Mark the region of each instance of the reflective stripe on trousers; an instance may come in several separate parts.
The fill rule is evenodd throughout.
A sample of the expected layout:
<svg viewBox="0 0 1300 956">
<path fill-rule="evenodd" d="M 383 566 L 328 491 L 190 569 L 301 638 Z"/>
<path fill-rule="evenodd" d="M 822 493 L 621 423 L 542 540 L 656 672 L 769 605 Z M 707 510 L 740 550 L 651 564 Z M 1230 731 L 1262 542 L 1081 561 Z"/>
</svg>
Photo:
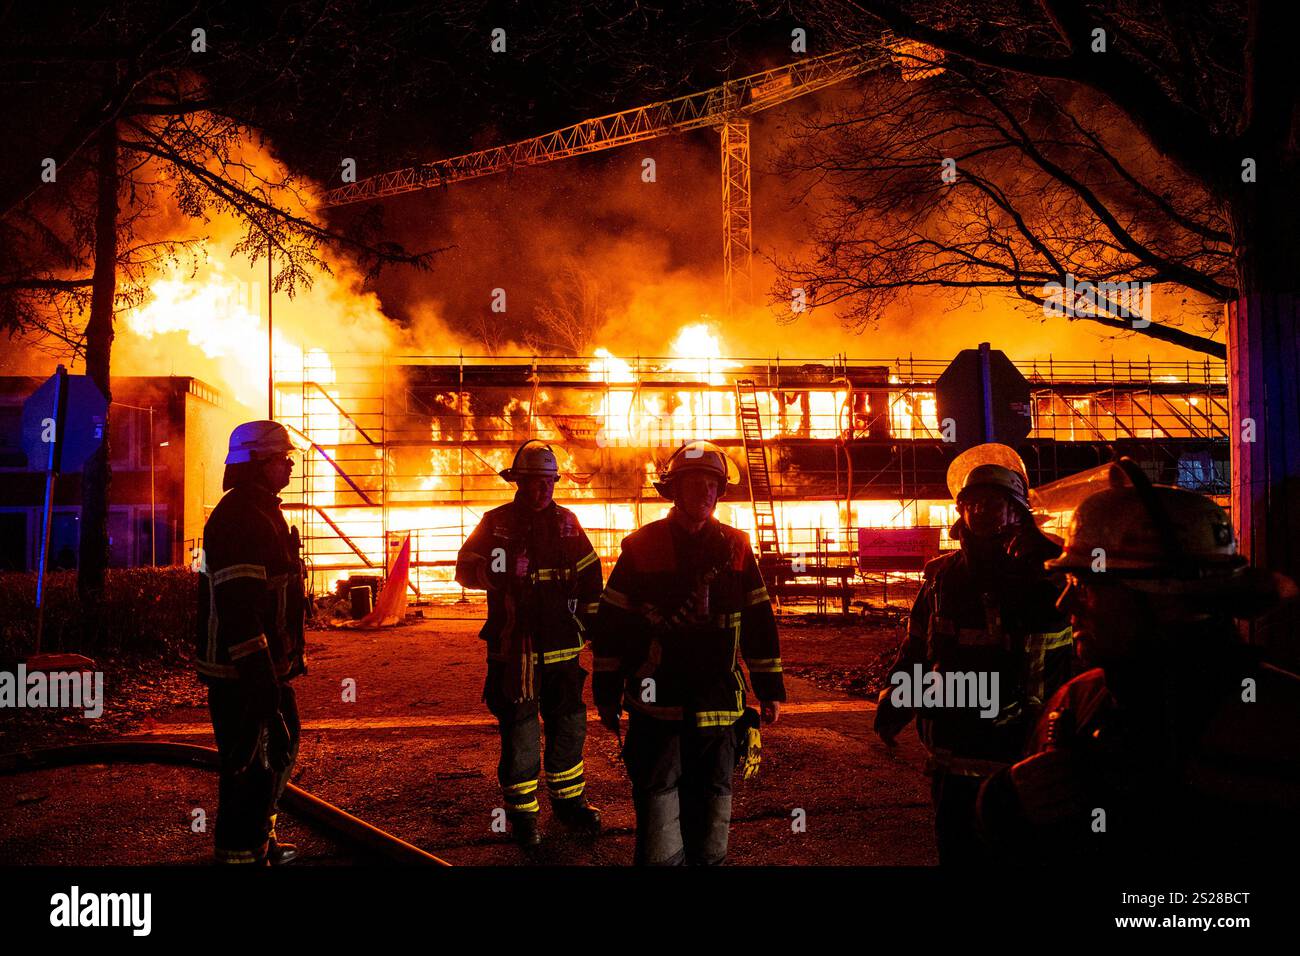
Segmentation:
<svg viewBox="0 0 1300 956">
<path fill-rule="evenodd" d="M 633 711 L 629 716 L 629 726 L 624 758 L 632 783 L 637 822 L 634 862 L 638 865 L 719 865 L 726 861 L 732 802 L 732 775 L 735 765 L 735 733 L 731 727 L 722 732 L 700 732 L 688 722 L 662 721 Z"/>
<path fill-rule="evenodd" d="M 581 798 L 585 789 L 583 754 L 588 719 L 581 695 L 587 672 L 574 660 L 540 666 L 537 680 L 538 698 L 517 703 L 507 700 L 501 689 L 502 663 L 489 661 L 484 697 L 489 709 L 497 719 L 501 743 L 498 777 L 507 812 L 511 814 L 539 812 L 537 796 L 542 762 L 541 734 L 545 733 L 545 767 L 551 802 Z"/>
</svg>

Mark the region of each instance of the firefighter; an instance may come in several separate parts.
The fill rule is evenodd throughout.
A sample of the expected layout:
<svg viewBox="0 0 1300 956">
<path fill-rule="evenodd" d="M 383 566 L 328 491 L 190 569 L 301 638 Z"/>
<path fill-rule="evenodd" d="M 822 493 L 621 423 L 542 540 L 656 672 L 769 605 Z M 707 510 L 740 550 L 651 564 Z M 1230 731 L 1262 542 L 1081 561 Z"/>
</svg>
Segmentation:
<svg viewBox="0 0 1300 956">
<path fill-rule="evenodd" d="M 292 771 L 298 750 L 299 720 L 291 679 L 305 671 L 303 566 L 299 554 L 297 528 L 291 531 L 281 511 L 278 492 L 288 485 L 293 468 L 293 445 L 285 426 L 273 421 L 252 421 L 240 425 L 231 433 L 223 480 L 224 495 L 205 524 L 200 566 L 198 616 L 195 664 L 199 679 L 207 686 L 212 723 L 221 762 L 214 852 L 218 863 L 276 865 L 290 862 L 298 856 L 295 846 L 278 842 L 275 830 L 278 803 Z"/>
<path fill-rule="evenodd" d="M 880 694 L 874 725 L 877 733 L 889 745 L 915 715 L 920 739 L 926 745 L 940 864 L 970 865 L 985 855 L 975 827 L 974 810 L 979 787 L 986 776 L 1018 759 L 1045 700 L 1071 675 L 1072 651 L 1068 622 L 1054 604 L 1058 589 L 1042 566 L 1045 560 L 1058 554 L 1061 548 L 1039 530 L 1030 511 L 1026 476 L 1018 455 L 1005 445 L 987 444 L 972 449 L 955 459 L 948 473 L 959 516 L 950 533 L 961 547 L 929 561 L 886 687 Z M 987 689 L 986 700 L 936 700 L 937 706 L 917 706 L 917 682 L 951 677 Z"/>
<path fill-rule="evenodd" d="M 777 631 L 771 604 L 747 536 L 713 518 L 714 507 L 729 485 L 733 467 L 720 449 L 707 441 L 694 441 L 675 451 L 655 489 L 674 504 L 667 517 L 648 524 L 626 538 L 601 600 L 593 643 L 594 663 L 593 695 L 603 724 L 617 734 L 624 703 L 630 712 L 623 758 L 632 782 L 636 821 L 635 862 L 639 865 L 720 864 L 725 862 L 738 747 L 753 739 L 749 728 L 755 712 L 746 708 L 746 683 L 739 659 L 743 656 L 766 723 L 776 722 L 785 696 Z"/>
<path fill-rule="evenodd" d="M 1252 568 L 1238 551 L 1227 514 L 1209 498 L 1180 488 L 1152 485 L 1138 465 L 1123 458 L 1110 469 L 1109 486 L 1084 499 L 1075 512 L 1064 553 L 1047 564 L 1068 575 L 1059 603 L 1068 611 L 1081 658 L 1092 667 L 1057 691 L 1037 727 L 1023 760 L 986 781 L 979 799 L 979 823 L 987 839 L 1008 858 L 1019 862 L 1052 861 L 1219 863 L 1264 857 L 1284 860 L 1300 849 L 1300 744 L 1300 678 L 1264 662 L 1258 649 L 1240 642 L 1234 619 L 1256 616 L 1297 593 L 1290 578 Z"/>
<path fill-rule="evenodd" d="M 459 551 L 455 577 L 462 587 L 487 590 L 488 616 L 479 636 L 487 642 L 487 671 L 483 699 L 498 721 L 502 749 L 497 773 L 513 835 L 525 850 L 540 845 L 538 788 L 541 757 L 539 746 L 539 708 L 546 736 L 544 756 L 547 788 L 554 817 L 567 828 L 595 836 L 600 827 L 599 810 L 586 802 L 583 754 L 587 720 L 582 690 L 587 674 L 578 661 L 603 585 L 599 559 L 574 513 L 554 503 L 553 490 L 560 470 L 551 446 L 532 439 L 518 448 L 512 466 L 499 474 L 518 488 L 512 502 L 487 512 Z"/>
</svg>

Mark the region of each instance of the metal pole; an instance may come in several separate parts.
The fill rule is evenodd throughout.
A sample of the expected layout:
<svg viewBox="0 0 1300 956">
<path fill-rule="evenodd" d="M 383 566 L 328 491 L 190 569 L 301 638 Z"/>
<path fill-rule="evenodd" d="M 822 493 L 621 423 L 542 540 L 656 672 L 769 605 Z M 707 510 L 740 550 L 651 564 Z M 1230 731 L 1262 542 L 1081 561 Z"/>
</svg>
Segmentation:
<svg viewBox="0 0 1300 956">
<path fill-rule="evenodd" d="M 150 505 L 151 527 L 151 565 L 156 567 L 156 533 L 157 529 L 156 516 L 155 475 L 154 411 L 153 406 L 149 406 L 150 474 Z"/>
<path fill-rule="evenodd" d="M 62 436 L 66 415 L 67 372 L 64 366 L 58 365 L 54 401 L 54 430 L 48 456 L 44 507 L 42 541 L 39 564 L 36 599 L 35 654 L 40 654 L 43 634 L 44 590 L 44 579 L 48 562 L 48 554 L 51 531 L 54 482 L 61 463 Z"/>
<path fill-rule="evenodd" d="M 983 441 L 988 442 L 994 442 L 995 436 L 993 413 L 990 343 L 980 343 L 978 347 L 979 353 L 983 419 Z"/>
<path fill-rule="evenodd" d="M 272 302 L 273 282 L 272 247 L 271 239 L 268 233 L 267 274 L 268 278 L 267 299 L 267 308 L 268 330 L 267 338 L 268 346 L 268 420 L 275 420 L 273 380 Z"/>
</svg>

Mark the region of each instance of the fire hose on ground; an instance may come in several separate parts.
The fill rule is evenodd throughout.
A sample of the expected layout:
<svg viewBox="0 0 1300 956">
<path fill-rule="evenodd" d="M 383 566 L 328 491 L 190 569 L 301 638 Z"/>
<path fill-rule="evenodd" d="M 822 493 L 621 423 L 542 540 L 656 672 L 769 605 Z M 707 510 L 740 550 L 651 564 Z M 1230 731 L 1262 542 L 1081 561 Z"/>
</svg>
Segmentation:
<svg viewBox="0 0 1300 956">
<path fill-rule="evenodd" d="M 214 748 L 168 741 L 110 741 L 106 742 L 47 747 L 0 755 L 0 776 L 51 768 L 110 762 L 156 763 L 195 766 L 211 770 L 219 770 L 219 754 Z M 290 783 L 281 799 L 285 809 L 343 837 L 359 847 L 376 853 L 397 864 L 451 866 L 447 862 L 341 809 Z"/>
</svg>

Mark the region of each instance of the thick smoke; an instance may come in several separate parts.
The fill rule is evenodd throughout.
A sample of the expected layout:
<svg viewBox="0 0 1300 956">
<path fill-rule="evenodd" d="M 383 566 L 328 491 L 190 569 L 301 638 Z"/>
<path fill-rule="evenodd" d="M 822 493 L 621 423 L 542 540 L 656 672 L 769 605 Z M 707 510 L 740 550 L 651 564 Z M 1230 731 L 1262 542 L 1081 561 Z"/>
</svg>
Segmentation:
<svg viewBox="0 0 1300 956">
<path fill-rule="evenodd" d="M 446 342 L 450 353 L 481 354 L 490 342 L 493 351 L 528 354 L 547 338 L 539 328 L 539 311 L 584 296 L 567 271 L 576 260 L 583 280 L 599 288 L 601 307 L 592 340 L 620 355 L 661 355 L 678 327 L 707 318 L 720 332 L 729 355 L 826 358 L 842 352 L 856 358 L 920 357 L 941 359 L 986 339 L 1018 359 L 1081 359 L 1184 360 L 1197 358 L 1184 350 L 1135 334 L 1118 336 L 1090 323 L 1050 318 L 992 292 L 958 303 L 940 294 L 917 293 L 891 307 L 876 327 L 857 334 L 842 328 L 833 305 L 804 314 L 791 324 L 782 324 L 769 297 L 775 275 L 770 262 L 804 254 L 821 195 L 771 172 L 778 151 L 791 144 L 800 116 L 836 94 L 826 92 L 756 116 L 751 132 L 754 239 L 754 307 L 728 319 L 723 293 L 721 159 L 717 132 L 700 130 L 439 189 L 383 200 L 392 236 L 408 246 L 445 246 L 430 275 L 390 274 L 376 286 L 385 310 L 431 346 Z M 495 289 L 506 290 L 506 313 L 491 311 Z M 654 160 L 655 182 L 643 180 L 646 160 Z"/>
</svg>

